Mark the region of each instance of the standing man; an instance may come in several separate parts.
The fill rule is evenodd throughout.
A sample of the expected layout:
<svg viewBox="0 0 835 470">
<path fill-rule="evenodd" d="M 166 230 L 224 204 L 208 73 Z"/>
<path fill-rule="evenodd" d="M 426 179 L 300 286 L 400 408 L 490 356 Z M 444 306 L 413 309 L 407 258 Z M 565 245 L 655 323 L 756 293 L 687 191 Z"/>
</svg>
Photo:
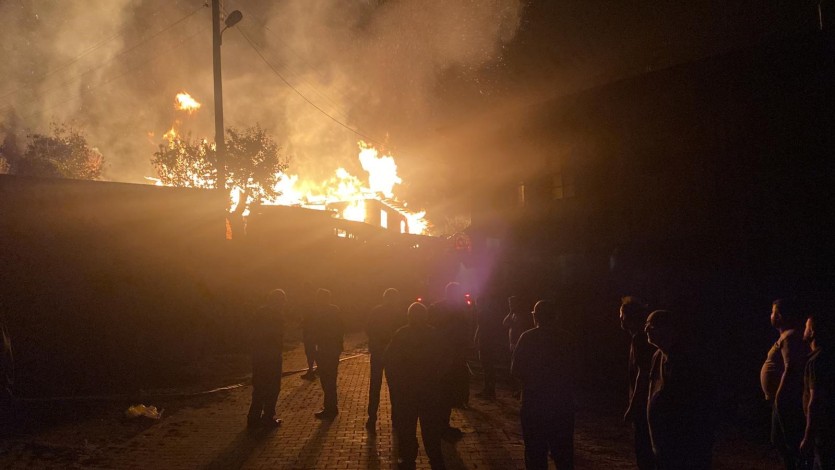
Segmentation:
<svg viewBox="0 0 835 470">
<path fill-rule="evenodd" d="M 803 375 L 809 353 L 808 347 L 803 341 L 804 318 L 795 302 L 787 298 L 773 301 L 770 320 L 772 325 L 779 333 L 779 337 L 768 353 L 760 374 L 761 384 L 766 400 L 772 401 L 772 428 L 771 439 L 782 459 L 787 470 L 796 470 L 804 461 L 798 450 L 804 432 L 805 420 L 803 409 Z"/>
<path fill-rule="evenodd" d="M 452 407 L 465 407 L 468 400 L 469 390 L 469 370 L 466 363 L 466 352 L 471 343 L 469 311 L 466 299 L 460 285 L 456 282 L 449 282 L 445 288 L 445 298 L 432 304 L 429 310 L 429 322 L 439 333 L 443 347 L 450 355 L 451 364 L 442 379 L 441 387 L 442 391 L 441 400 L 444 406 L 443 419 L 445 426 L 443 438 L 450 441 L 460 439 L 463 434 L 461 430 L 450 425 Z"/>
<path fill-rule="evenodd" d="M 399 291 L 391 287 L 383 292 L 383 303 L 373 308 L 366 324 L 366 333 L 368 337 L 368 345 L 370 356 L 370 386 L 369 390 L 368 417 L 366 424 L 366 429 L 372 432 L 376 429 L 377 414 L 379 406 L 384 368 L 384 353 L 396 331 L 406 324 L 406 317 L 403 313 Z"/>
<path fill-rule="evenodd" d="M 324 402 L 323 409 L 315 413 L 315 417 L 319 419 L 334 419 L 338 413 L 337 390 L 337 379 L 339 360 L 340 355 L 343 349 L 343 340 L 344 328 L 339 307 L 331 303 L 331 293 L 328 289 L 317 289 L 312 321 L 313 331 L 313 337 L 316 347 L 316 356 L 319 367 L 320 381 L 324 396 Z"/>
<path fill-rule="evenodd" d="M 437 331 L 428 324 L 428 310 L 423 304 L 415 302 L 408 309 L 408 324 L 395 333 L 385 353 L 386 373 L 392 399 L 392 416 L 398 418 L 392 422 L 398 445 L 398 469 L 414 469 L 418 450 L 416 427 L 419 420 L 425 450 L 432 469 L 444 469 L 441 436 L 445 425 L 440 387 L 444 368 L 450 359 L 445 350 L 438 345 L 444 344 Z"/>
<path fill-rule="evenodd" d="M 483 372 L 484 381 L 482 392 L 476 393 L 478 397 L 488 400 L 495 400 L 496 369 L 501 359 L 506 358 L 503 337 L 504 331 L 502 323 L 503 315 L 500 298 L 492 293 L 487 293 L 479 298 L 475 309 L 477 326 L 475 340 Z"/>
<path fill-rule="evenodd" d="M 284 329 L 284 309 L 286 302 L 286 293 L 279 288 L 269 293 L 266 304 L 256 311 L 251 326 L 253 375 L 252 380 L 253 387 L 252 396 L 252 401 L 247 418 L 247 427 L 251 429 L 262 426 L 273 428 L 280 426 L 282 421 L 276 417 L 276 407 L 282 372 L 282 360 Z"/>
<path fill-rule="evenodd" d="M 812 352 L 806 364 L 804 380 L 804 398 L 806 414 L 805 432 L 800 446 L 801 455 L 814 455 L 814 469 L 819 470 L 835 468 L 835 356 L 833 346 L 835 338 L 831 324 L 831 319 L 815 315 L 807 318 L 804 336 L 804 340 L 811 345 Z"/>
<path fill-rule="evenodd" d="M 621 328 L 629 334 L 631 338 L 629 353 L 628 371 L 629 389 L 627 408 L 624 416 L 624 420 L 633 424 L 634 436 L 634 448 L 638 470 L 653 470 L 657 468 L 650 438 L 646 410 L 649 385 L 649 375 L 655 348 L 648 343 L 644 327 L 646 323 L 648 313 L 648 306 L 637 297 L 627 296 L 622 298 L 619 313 Z"/>
<path fill-rule="evenodd" d="M 535 327 L 534 321 L 530 309 L 530 305 L 525 305 L 521 297 L 515 296 L 508 297 L 509 312 L 503 320 L 503 326 L 508 329 L 508 333 L 509 349 L 512 357 L 518 340 L 522 333 Z M 520 397 L 520 393 L 519 384 L 514 381 L 511 383 L 512 389 L 512 396 L 517 399 Z"/>
<path fill-rule="evenodd" d="M 714 423 L 712 405 L 714 401 L 713 379 L 703 356 L 696 354 L 686 340 L 694 332 L 685 323 L 685 318 L 666 310 L 656 310 L 649 315 L 645 329 L 649 343 L 658 349 L 654 355 L 649 378 L 649 393 L 647 407 L 647 416 L 652 444 L 658 468 L 662 470 L 707 470 L 711 468 Z"/>
<path fill-rule="evenodd" d="M 535 328 L 528 330 L 520 336 L 511 363 L 511 374 L 522 382 L 522 400 L 520 413 L 525 452 L 525 469 L 547 469 L 549 452 L 558 470 L 573 469 L 573 439 L 575 419 L 575 350 L 571 345 L 570 336 L 560 329 L 556 305 L 553 301 L 541 300 L 534 307 Z"/>
</svg>

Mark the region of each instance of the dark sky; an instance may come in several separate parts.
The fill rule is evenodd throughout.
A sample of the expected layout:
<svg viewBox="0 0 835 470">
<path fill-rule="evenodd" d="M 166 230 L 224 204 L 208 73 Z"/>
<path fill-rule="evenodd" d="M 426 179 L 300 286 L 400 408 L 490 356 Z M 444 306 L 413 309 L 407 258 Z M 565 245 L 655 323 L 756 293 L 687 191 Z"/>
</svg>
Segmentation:
<svg viewBox="0 0 835 470">
<path fill-rule="evenodd" d="M 225 10 L 241 9 L 245 20 L 224 35 L 224 84 L 226 124 L 243 127 L 258 123 L 271 133 L 291 158 L 291 170 L 313 178 L 326 176 L 342 165 L 358 175 L 357 141 L 365 137 L 386 145 L 396 156 L 405 191 L 423 192 L 422 185 L 408 185 L 410 179 L 454 177 L 457 167 L 444 152 L 434 151 L 441 137 L 454 140 L 457 131 L 509 104 L 519 107 L 644 72 L 754 44 L 770 36 L 816 27 L 816 3 L 807 1 L 699 0 L 686 1 L 522 0 L 226 0 Z M 105 176 L 110 180 L 140 182 L 153 174 L 148 160 L 175 119 L 195 136 L 213 137 L 210 14 L 203 0 L 90 0 L 85 2 L 50 0 L 0 0 L 0 14 L 4 19 L 0 40 L 0 133 L 47 132 L 49 122 L 73 121 L 87 132 L 89 141 L 103 152 L 109 163 Z M 192 116 L 179 115 L 171 106 L 177 91 L 189 91 L 204 107 Z M 418 200 L 422 194 L 400 194 Z"/>
</svg>

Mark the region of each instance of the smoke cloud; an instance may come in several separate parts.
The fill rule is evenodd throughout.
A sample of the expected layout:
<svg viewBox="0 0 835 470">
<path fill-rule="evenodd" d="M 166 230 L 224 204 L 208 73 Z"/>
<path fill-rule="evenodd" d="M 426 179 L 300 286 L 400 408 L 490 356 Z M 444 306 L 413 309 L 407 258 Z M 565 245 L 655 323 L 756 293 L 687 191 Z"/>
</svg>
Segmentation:
<svg viewBox="0 0 835 470">
<path fill-rule="evenodd" d="M 530 119 L 528 104 L 614 80 L 756 43 L 771 33 L 805 28 L 812 6 L 775 6 L 752 8 L 749 1 L 649 2 L 640 5 L 599 0 L 301 0 L 267 1 L 225 0 L 224 11 L 241 10 L 244 21 L 224 32 L 222 46 L 225 125 L 239 127 L 259 124 L 273 136 L 290 160 L 290 171 L 308 179 L 325 180 L 338 166 L 364 177 L 357 158 L 359 140 L 369 141 L 395 155 L 403 185 L 395 188 L 396 195 L 424 206 L 444 200 L 470 166 L 484 163 L 481 155 L 465 155 L 470 142 L 484 141 L 486 133 Z M 149 161 L 172 124 L 195 137 L 214 138 L 211 15 L 207 0 L 3 0 L 0 5 L 4 25 L 0 37 L 0 139 L 16 135 L 21 145 L 26 133 L 47 133 L 51 122 L 73 122 L 108 161 L 104 176 L 113 181 L 141 182 L 154 174 Z M 184 90 L 204 105 L 192 115 L 174 109 L 174 96 Z M 493 159 L 489 165 L 508 164 Z"/>
<path fill-rule="evenodd" d="M 479 72 L 501 62 L 503 48 L 514 39 L 525 7 L 521 0 L 487 0 L 355 1 L 305 0 L 259 2 L 226 0 L 224 11 L 242 10 L 244 21 L 223 33 L 224 114 L 226 126 L 248 127 L 257 123 L 269 131 L 290 159 L 290 171 L 314 179 L 326 179 L 339 165 L 360 176 L 357 141 L 368 140 L 393 152 L 403 174 L 413 167 L 431 164 L 433 159 L 407 152 L 431 137 L 439 116 L 448 112 L 444 87 L 454 82 L 475 86 Z M 0 17 L 4 18 L 0 80 L 0 134 L 17 134 L 19 143 L 26 133 L 47 133 L 50 122 L 73 122 L 107 158 L 106 180 L 140 182 L 154 174 L 149 162 L 163 135 L 177 120 L 180 131 L 196 137 L 214 138 L 211 33 L 211 10 L 200 1 L 126 0 L 93 0 L 85 2 L 21 1 L 0 2 Z M 192 115 L 174 109 L 174 96 L 183 90 L 188 92 L 204 106 Z"/>
</svg>

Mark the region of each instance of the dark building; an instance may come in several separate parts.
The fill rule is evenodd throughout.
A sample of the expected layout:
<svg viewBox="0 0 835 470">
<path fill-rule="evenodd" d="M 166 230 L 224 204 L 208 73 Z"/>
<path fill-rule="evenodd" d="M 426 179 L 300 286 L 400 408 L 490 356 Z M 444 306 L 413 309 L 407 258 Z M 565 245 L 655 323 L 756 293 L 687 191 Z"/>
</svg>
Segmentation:
<svg viewBox="0 0 835 470">
<path fill-rule="evenodd" d="M 685 310 L 712 326 L 706 336 L 714 334 L 712 346 L 727 347 L 727 371 L 756 369 L 772 338 L 767 316 L 772 298 L 790 293 L 815 302 L 826 296 L 835 279 L 835 261 L 829 228 L 833 215 L 833 155 L 835 148 L 835 44 L 831 33 L 818 32 L 776 38 L 755 47 L 648 73 L 530 107 L 516 124 L 483 131 L 482 146 L 470 150 L 489 158 L 512 155 L 513 164 L 497 179 L 495 168 L 473 168 L 473 253 L 494 276 L 511 290 L 537 296 L 572 297 L 576 324 L 589 331 L 588 341 L 602 349 L 597 366 L 619 371 L 621 343 L 615 320 L 618 296 L 638 292 L 658 305 Z M 743 394 L 757 389 L 755 372 L 735 383 Z"/>
</svg>

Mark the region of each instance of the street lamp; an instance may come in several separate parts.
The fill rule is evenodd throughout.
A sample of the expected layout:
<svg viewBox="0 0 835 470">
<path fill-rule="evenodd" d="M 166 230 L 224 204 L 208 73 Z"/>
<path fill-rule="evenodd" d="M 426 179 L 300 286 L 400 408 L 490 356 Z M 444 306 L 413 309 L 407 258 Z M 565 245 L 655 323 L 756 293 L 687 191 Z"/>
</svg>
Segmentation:
<svg viewBox="0 0 835 470">
<path fill-rule="evenodd" d="M 221 34 L 228 28 L 233 26 L 239 22 L 243 16 L 241 12 L 237 10 L 230 13 L 224 21 L 225 27 L 221 30 L 220 19 L 220 0 L 212 0 L 213 42 L 214 99 L 215 107 L 215 134 L 218 180 L 218 186 L 222 189 L 226 189 L 226 171 L 225 144 L 223 120 L 223 113 L 221 67 Z"/>
</svg>

